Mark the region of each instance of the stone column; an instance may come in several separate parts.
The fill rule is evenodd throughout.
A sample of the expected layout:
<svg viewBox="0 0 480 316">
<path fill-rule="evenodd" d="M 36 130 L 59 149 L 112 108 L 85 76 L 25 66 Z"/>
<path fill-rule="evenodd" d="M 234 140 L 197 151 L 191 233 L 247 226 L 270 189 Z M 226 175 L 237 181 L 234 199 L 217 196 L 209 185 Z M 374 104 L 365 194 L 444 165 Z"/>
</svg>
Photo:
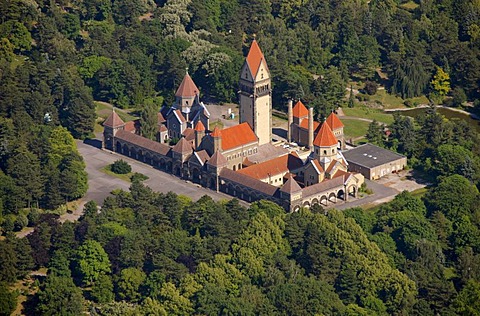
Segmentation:
<svg viewBox="0 0 480 316">
<path fill-rule="evenodd" d="M 293 115 L 293 101 L 290 99 L 288 102 L 288 126 L 287 135 L 287 139 L 289 143 L 292 142 L 292 133 Z"/>
<path fill-rule="evenodd" d="M 309 108 L 308 121 L 308 146 L 311 152 L 312 150 L 313 152 L 313 142 L 314 138 L 313 123 L 313 107 L 311 107 Z"/>
</svg>

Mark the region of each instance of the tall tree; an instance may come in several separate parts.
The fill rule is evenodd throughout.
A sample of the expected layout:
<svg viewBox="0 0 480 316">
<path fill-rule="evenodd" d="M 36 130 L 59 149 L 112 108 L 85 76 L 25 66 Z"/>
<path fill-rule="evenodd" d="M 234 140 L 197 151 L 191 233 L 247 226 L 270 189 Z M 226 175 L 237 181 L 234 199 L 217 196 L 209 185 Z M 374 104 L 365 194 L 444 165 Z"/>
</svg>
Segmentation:
<svg viewBox="0 0 480 316">
<path fill-rule="evenodd" d="M 141 132 L 142 136 L 150 139 L 155 140 L 158 132 L 158 112 L 159 110 L 156 104 L 150 99 L 146 99 L 140 114 Z"/>
</svg>

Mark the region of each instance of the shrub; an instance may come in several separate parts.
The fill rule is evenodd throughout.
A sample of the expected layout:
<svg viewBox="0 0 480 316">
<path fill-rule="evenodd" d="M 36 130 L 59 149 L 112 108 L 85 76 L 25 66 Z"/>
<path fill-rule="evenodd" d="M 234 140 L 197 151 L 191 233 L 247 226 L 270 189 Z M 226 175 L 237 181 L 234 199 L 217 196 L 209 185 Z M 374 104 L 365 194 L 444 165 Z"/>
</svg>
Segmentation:
<svg viewBox="0 0 480 316">
<path fill-rule="evenodd" d="M 21 230 L 28 225 L 28 221 L 27 216 L 23 215 L 24 214 L 18 214 L 14 223 L 14 229 L 15 231 L 19 231 Z"/>
<path fill-rule="evenodd" d="M 34 227 L 38 222 L 40 217 L 40 213 L 38 209 L 34 208 L 32 208 L 28 214 L 27 216 L 28 222 L 28 226 L 30 227 Z"/>
<path fill-rule="evenodd" d="M 367 81 L 364 88 L 365 92 L 369 95 L 373 95 L 376 94 L 378 87 L 377 83 L 372 81 Z"/>
<path fill-rule="evenodd" d="M 364 101 L 368 101 L 370 100 L 370 96 L 368 95 L 362 94 L 360 93 L 356 95 L 356 97 L 360 102 Z"/>
<path fill-rule="evenodd" d="M 141 173 L 139 173 L 135 172 L 130 178 L 131 182 L 140 181 L 140 182 L 149 179 L 149 177 Z"/>
<path fill-rule="evenodd" d="M 121 159 L 116 161 L 111 165 L 111 171 L 117 174 L 127 174 L 131 172 L 131 166 L 125 161 Z"/>
<path fill-rule="evenodd" d="M 410 108 L 411 107 L 413 106 L 412 101 L 408 99 L 403 102 L 405 106 Z"/>
</svg>

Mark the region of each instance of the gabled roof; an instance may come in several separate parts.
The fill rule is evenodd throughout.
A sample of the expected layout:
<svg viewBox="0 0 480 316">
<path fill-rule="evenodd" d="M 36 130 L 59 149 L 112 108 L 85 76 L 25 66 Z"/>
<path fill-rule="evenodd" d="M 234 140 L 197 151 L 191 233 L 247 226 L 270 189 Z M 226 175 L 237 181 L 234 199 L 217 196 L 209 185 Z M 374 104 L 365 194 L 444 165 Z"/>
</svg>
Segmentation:
<svg viewBox="0 0 480 316">
<path fill-rule="evenodd" d="M 344 182 L 344 176 L 340 176 L 335 178 L 325 180 L 317 184 L 314 184 L 304 188 L 302 193 L 304 197 L 307 197 L 312 195 L 315 194 L 336 188 L 343 188 Z"/>
<path fill-rule="evenodd" d="M 228 163 L 226 158 L 218 151 L 216 151 L 208 161 L 207 164 L 210 165 L 217 167 L 226 166 L 227 164 Z"/>
<path fill-rule="evenodd" d="M 304 120 L 300 123 L 299 127 L 303 129 L 308 130 L 308 120 Z M 318 132 L 319 129 L 321 124 L 319 122 L 315 121 L 313 123 L 315 133 Z"/>
<path fill-rule="evenodd" d="M 300 118 L 308 116 L 308 110 L 303 103 L 299 100 L 295 105 L 292 110 L 294 118 L 295 117 Z"/>
<path fill-rule="evenodd" d="M 186 73 L 175 95 L 177 97 L 193 97 L 199 94 L 199 90 L 188 73 Z"/>
<path fill-rule="evenodd" d="M 159 126 L 158 131 L 160 132 L 164 132 L 168 131 L 168 130 L 165 125 L 163 125 L 163 124 Z"/>
<path fill-rule="evenodd" d="M 165 119 L 163 114 L 160 112 L 157 113 L 157 118 L 158 124 L 160 124 L 166 122 L 166 119 Z"/>
<path fill-rule="evenodd" d="M 268 67 L 266 63 L 265 58 L 256 40 L 254 39 L 250 47 L 250 49 L 246 59 L 253 78 L 255 78 L 256 75 L 260 67 L 262 61 L 263 61 L 267 70 L 268 70 Z"/>
<path fill-rule="evenodd" d="M 108 118 L 104 121 L 103 125 L 109 127 L 119 127 L 124 125 L 125 123 L 115 111 L 113 108 L 112 112 Z"/>
<path fill-rule="evenodd" d="M 129 121 L 127 122 L 126 122 L 124 126 L 124 130 L 130 132 L 135 132 L 136 130 L 136 125 L 138 125 L 138 122 L 134 121 Z"/>
<path fill-rule="evenodd" d="M 192 151 L 192 146 L 185 138 L 181 138 L 177 143 L 172 149 L 175 152 L 183 154 L 191 153 Z"/>
<path fill-rule="evenodd" d="M 245 186 L 257 191 L 263 193 L 267 195 L 274 196 L 278 189 L 276 186 L 271 185 L 264 182 L 247 176 L 234 171 L 227 168 L 223 168 L 220 173 L 220 177 Z"/>
<path fill-rule="evenodd" d="M 312 165 L 313 165 L 315 170 L 316 170 L 318 174 L 320 174 L 324 172 L 324 170 L 320 164 L 318 160 L 314 159 L 310 161 Z"/>
<path fill-rule="evenodd" d="M 221 137 L 222 135 L 221 131 L 220 130 L 218 127 L 219 126 L 215 126 L 214 130 L 210 133 L 210 136 L 215 137 Z"/>
<path fill-rule="evenodd" d="M 290 175 L 288 179 L 285 183 L 281 188 L 280 191 L 284 192 L 289 194 L 297 192 L 302 190 L 302 189 L 299 184 L 295 181 L 291 175 Z"/>
<path fill-rule="evenodd" d="M 186 128 L 183 132 L 182 134 L 185 138 L 187 141 L 191 141 L 195 139 L 195 133 L 193 129 L 191 128 Z"/>
<path fill-rule="evenodd" d="M 322 123 L 321 127 L 316 136 L 313 143 L 315 146 L 322 147 L 328 147 L 332 146 L 337 145 L 337 140 L 328 124 Z"/>
<path fill-rule="evenodd" d="M 252 143 L 258 141 L 257 137 L 247 122 L 237 125 L 221 130 L 222 143 L 222 149 L 225 151 L 230 149 L 235 148 Z"/>
<path fill-rule="evenodd" d="M 182 113 L 179 109 L 177 109 L 173 111 L 174 114 L 179 122 L 183 123 L 186 122 L 185 118 Z"/>
<path fill-rule="evenodd" d="M 200 132 L 205 131 L 205 127 L 201 120 L 198 120 L 196 124 L 194 129 L 195 131 Z"/>
<path fill-rule="evenodd" d="M 190 157 L 189 161 L 191 162 L 196 160 L 202 167 L 206 162 L 210 158 L 208 154 L 205 150 L 200 150 L 202 151 L 194 152 L 194 154 Z"/>
<path fill-rule="evenodd" d="M 333 130 L 344 127 L 344 125 L 338 117 L 333 111 L 328 117 L 326 120 L 327 123 L 332 130 Z"/>
<path fill-rule="evenodd" d="M 166 145 L 149 139 L 138 135 L 133 133 L 122 130 L 119 130 L 115 137 L 122 140 L 140 147 L 162 155 L 167 156 L 170 150 L 170 147 Z"/>
<path fill-rule="evenodd" d="M 291 154 L 289 154 L 276 158 L 257 164 L 252 165 L 246 168 L 241 169 L 236 172 L 243 174 L 259 180 L 285 173 L 301 168 L 303 165 L 303 161 L 295 155 Z"/>
</svg>

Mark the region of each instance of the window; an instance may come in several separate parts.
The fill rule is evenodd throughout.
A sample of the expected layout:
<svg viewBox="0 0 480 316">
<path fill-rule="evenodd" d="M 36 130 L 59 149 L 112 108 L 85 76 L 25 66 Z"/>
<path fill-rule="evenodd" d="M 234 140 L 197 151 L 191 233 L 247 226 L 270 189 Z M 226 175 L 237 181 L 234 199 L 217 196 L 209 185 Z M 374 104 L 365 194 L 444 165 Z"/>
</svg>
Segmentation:
<svg viewBox="0 0 480 316">
<path fill-rule="evenodd" d="M 324 154 L 326 155 L 327 154 L 327 150 L 324 150 Z"/>
</svg>

